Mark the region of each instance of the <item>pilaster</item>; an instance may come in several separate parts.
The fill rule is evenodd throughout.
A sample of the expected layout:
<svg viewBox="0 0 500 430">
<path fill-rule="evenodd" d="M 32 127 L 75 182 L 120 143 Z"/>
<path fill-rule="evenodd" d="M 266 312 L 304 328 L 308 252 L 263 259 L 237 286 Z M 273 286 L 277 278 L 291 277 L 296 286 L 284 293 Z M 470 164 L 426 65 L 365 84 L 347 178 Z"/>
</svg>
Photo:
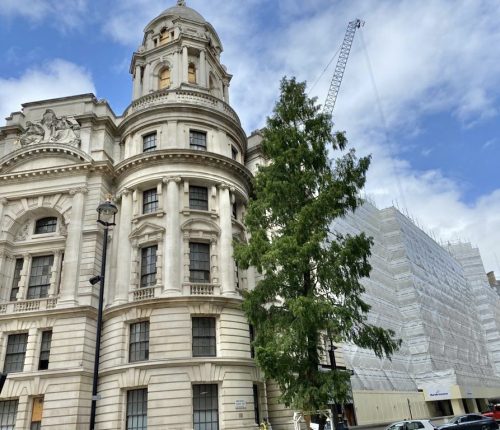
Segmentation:
<svg viewBox="0 0 500 430">
<path fill-rule="evenodd" d="M 132 208 L 132 193 L 127 188 L 121 192 L 121 199 L 120 220 L 117 237 L 119 243 L 117 253 L 116 289 L 115 291 L 114 304 L 120 304 L 128 302 L 128 294 L 130 282 L 131 245 L 129 236 L 131 232 Z"/>
<path fill-rule="evenodd" d="M 61 283 L 60 300 L 58 300 L 58 306 L 64 306 L 77 303 L 77 290 L 79 278 L 79 268 L 81 252 L 83 216 L 84 214 L 84 201 L 85 195 L 88 191 L 87 188 L 78 188 L 69 191 L 69 194 L 73 196 L 71 212 L 71 216 L 67 231 L 67 235 L 65 251 L 64 265 Z M 60 258 L 55 257 L 54 262 L 57 271 L 60 266 Z M 51 283 L 51 293 L 55 294 L 55 288 Z M 56 266 L 56 260 L 59 260 L 59 266 Z"/>
</svg>

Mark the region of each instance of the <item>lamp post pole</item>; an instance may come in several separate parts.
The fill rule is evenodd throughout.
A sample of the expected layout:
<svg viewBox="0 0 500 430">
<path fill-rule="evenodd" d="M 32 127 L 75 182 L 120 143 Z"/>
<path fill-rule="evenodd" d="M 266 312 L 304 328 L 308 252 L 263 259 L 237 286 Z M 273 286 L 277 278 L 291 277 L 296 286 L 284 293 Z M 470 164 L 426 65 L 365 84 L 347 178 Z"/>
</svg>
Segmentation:
<svg viewBox="0 0 500 430">
<path fill-rule="evenodd" d="M 102 255 L 100 275 L 97 277 L 93 277 L 90 281 L 92 285 L 98 281 L 100 282 L 96 335 L 95 354 L 94 365 L 92 391 L 92 396 L 90 418 L 90 424 L 89 429 L 94 430 L 95 424 L 97 400 L 98 400 L 97 390 L 98 386 L 98 377 L 100 357 L 100 351 L 102 324 L 105 272 L 106 266 L 107 250 L 109 227 L 115 225 L 115 216 L 117 212 L 117 207 L 109 199 L 105 202 L 100 204 L 97 209 L 98 214 L 98 218 L 97 222 L 104 226 L 103 248 Z"/>
</svg>

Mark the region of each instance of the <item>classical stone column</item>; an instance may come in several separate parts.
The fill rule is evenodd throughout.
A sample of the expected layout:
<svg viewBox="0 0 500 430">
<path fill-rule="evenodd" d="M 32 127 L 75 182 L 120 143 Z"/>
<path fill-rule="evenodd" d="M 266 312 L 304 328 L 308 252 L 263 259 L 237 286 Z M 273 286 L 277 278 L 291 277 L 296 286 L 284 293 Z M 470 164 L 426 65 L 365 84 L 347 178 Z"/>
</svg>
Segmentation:
<svg viewBox="0 0 500 430">
<path fill-rule="evenodd" d="M 135 68 L 135 72 L 133 86 L 133 101 L 141 96 L 140 92 L 141 88 L 141 66 L 136 64 Z"/>
<path fill-rule="evenodd" d="M 79 277 L 79 267 L 81 251 L 83 218 L 84 214 L 84 197 L 87 192 L 87 188 L 78 188 L 70 191 L 70 195 L 73 195 L 70 221 L 67 230 L 67 236 L 64 257 L 64 267 L 61 281 L 60 298 L 58 301 L 58 306 L 62 305 L 77 304 L 77 293 Z"/>
<path fill-rule="evenodd" d="M 207 86 L 206 65 L 206 55 L 204 50 L 200 51 L 200 86 L 205 87 Z"/>
<path fill-rule="evenodd" d="M 142 95 L 148 95 L 151 89 L 151 66 L 148 62 L 148 64 L 146 64 L 143 79 L 143 88 Z"/>
<path fill-rule="evenodd" d="M 234 265 L 232 255 L 232 239 L 233 241 L 232 233 L 231 204 L 230 191 L 228 185 L 222 184 L 219 188 L 219 209 L 220 225 L 221 231 L 219 245 L 219 268 L 221 287 L 221 291 L 223 295 L 236 295 L 234 273 Z"/>
<path fill-rule="evenodd" d="M 188 81 L 188 49 L 185 45 L 182 49 L 182 82 L 187 83 Z"/>
<path fill-rule="evenodd" d="M 169 178 L 164 178 L 163 182 L 167 184 L 166 191 L 166 211 L 167 225 L 164 243 L 164 289 L 167 294 L 176 295 L 181 294 L 182 288 L 182 279 L 180 259 L 181 257 L 181 242 L 180 219 L 179 203 L 180 195 L 179 189 L 181 178 L 177 177 L 171 177 Z"/>
<path fill-rule="evenodd" d="M 114 304 L 119 304 L 128 302 L 128 295 L 130 283 L 131 246 L 129 236 L 131 232 L 132 206 L 132 193 L 127 189 L 122 191 L 121 196 L 120 221 L 115 238 L 119 241 L 117 255 L 116 280 L 116 286 Z"/>
</svg>

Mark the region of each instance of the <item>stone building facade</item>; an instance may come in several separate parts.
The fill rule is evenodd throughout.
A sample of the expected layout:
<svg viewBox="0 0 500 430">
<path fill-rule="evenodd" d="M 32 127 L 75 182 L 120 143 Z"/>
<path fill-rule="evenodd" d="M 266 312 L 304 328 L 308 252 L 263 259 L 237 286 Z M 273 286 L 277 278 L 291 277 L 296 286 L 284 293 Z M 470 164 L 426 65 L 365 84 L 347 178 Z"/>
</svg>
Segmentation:
<svg viewBox="0 0 500 430">
<path fill-rule="evenodd" d="M 229 104 L 230 75 L 220 61 L 222 46 L 215 29 L 182 0 L 151 21 L 145 28 L 143 43 L 132 58 L 133 100 L 122 116 L 116 116 L 106 102 L 88 94 L 24 104 L 22 112 L 13 113 L 0 130 L 0 281 L 0 366 L 9 374 L 1 395 L 0 414 L 2 428 L 79 429 L 88 428 L 96 330 L 96 312 L 99 285 L 90 285 L 89 278 L 99 273 L 104 233 L 96 222 L 98 204 L 112 194 L 119 209 L 109 242 L 96 423 L 98 429 L 143 429 L 193 429 L 256 429 L 258 421 L 267 415 L 266 387 L 251 355 L 249 326 L 240 307 L 242 290 L 252 286 L 254 279 L 252 271 L 238 271 L 232 258 L 232 241 L 244 239 L 243 215 L 250 190 L 251 173 L 246 164 L 255 166 L 259 151 L 250 150 L 238 117 Z"/>
<path fill-rule="evenodd" d="M 294 413 L 279 403 L 277 386 L 264 380 L 252 357 L 251 343 L 252 331 L 241 309 L 242 291 L 255 285 L 256 273 L 237 269 L 232 258 L 232 241 L 246 238 L 242 220 L 249 196 L 252 175 L 262 161 L 258 131 L 247 138 L 229 101 L 230 75 L 220 61 L 222 44 L 215 30 L 201 15 L 180 1 L 147 24 L 142 44 L 133 55 L 130 69 L 133 79 L 132 102 L 120 117 L 104 101 L 87 94 L 23 104 L 23 111 L 12 113 L 0 131 L 0 368 L 9 374 L 0 396 L 0 426 L 4 429 L 88 429 L 96 333 L 98 286 L 88 280 L 100 272 L 104 233 L 97 223 L 97 205 L 111 195 L 119 209 L 108 245 L 96 428 L 110 430 L 166 429 L 171 430 L 256 429 L 263 418 L 268 416 L 275 430 L 295 429 Z M 365 231 L 374 237 L 371 278 L 364 280 L 367 300 L 372 306 L 371 322 L 393 329 L 405 341 L 391 361 L 378 359 L 370 352 L 347 344 L 337 351 L 337 364 L 352 369 L 353 404 L 347 407 L 351 424 L 385 423 L 407 417 L 411 406 L 415 418 L 482 408 L 488 398 L 500 397 L 500 305 L 497 291 L 487 284 L 479 253 L 467 244 L 444 249 L 392 207 L 381 211 L 368 203 L 336 226 L 346 232 Z"/>
</svg>

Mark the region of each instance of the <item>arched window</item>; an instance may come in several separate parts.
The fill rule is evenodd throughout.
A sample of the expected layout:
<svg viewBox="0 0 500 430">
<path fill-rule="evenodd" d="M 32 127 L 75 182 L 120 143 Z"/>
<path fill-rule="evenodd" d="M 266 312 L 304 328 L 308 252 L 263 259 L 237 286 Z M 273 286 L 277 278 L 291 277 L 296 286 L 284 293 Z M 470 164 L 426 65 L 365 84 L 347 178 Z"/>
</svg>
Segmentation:
<svg viewBox="0 0 500 430">
<path fill-rule="evenodd" d="M 160 45 L 168 43 L 168 42 L 170 39 L 170 35 L 166 28 L 163 28 L 160 32 Z"/>
<path fill-rule="evenodd" d="M 47 218 L 42 218 L 37 220 L 35 224 L 35 229 L 34 233 L 37 234 L 52 233 L 56 231 L 57 222 L 57 218 L 55 217 L 45 217 Z"/>
<path fill-rule="evenodd" d="M 188 70 L 188 82 L 194 84 L 196 84 L 196 67 L 194 63 L 189 63 Z"/>
<path fill-rule="evenodd" d="M 169 88 L 171 84 L 170 75 L 170 70 L 169 68 L 166 68 L 162 69 L 159 75 L 159 89 L 162 89 Z"/>
</svg>

